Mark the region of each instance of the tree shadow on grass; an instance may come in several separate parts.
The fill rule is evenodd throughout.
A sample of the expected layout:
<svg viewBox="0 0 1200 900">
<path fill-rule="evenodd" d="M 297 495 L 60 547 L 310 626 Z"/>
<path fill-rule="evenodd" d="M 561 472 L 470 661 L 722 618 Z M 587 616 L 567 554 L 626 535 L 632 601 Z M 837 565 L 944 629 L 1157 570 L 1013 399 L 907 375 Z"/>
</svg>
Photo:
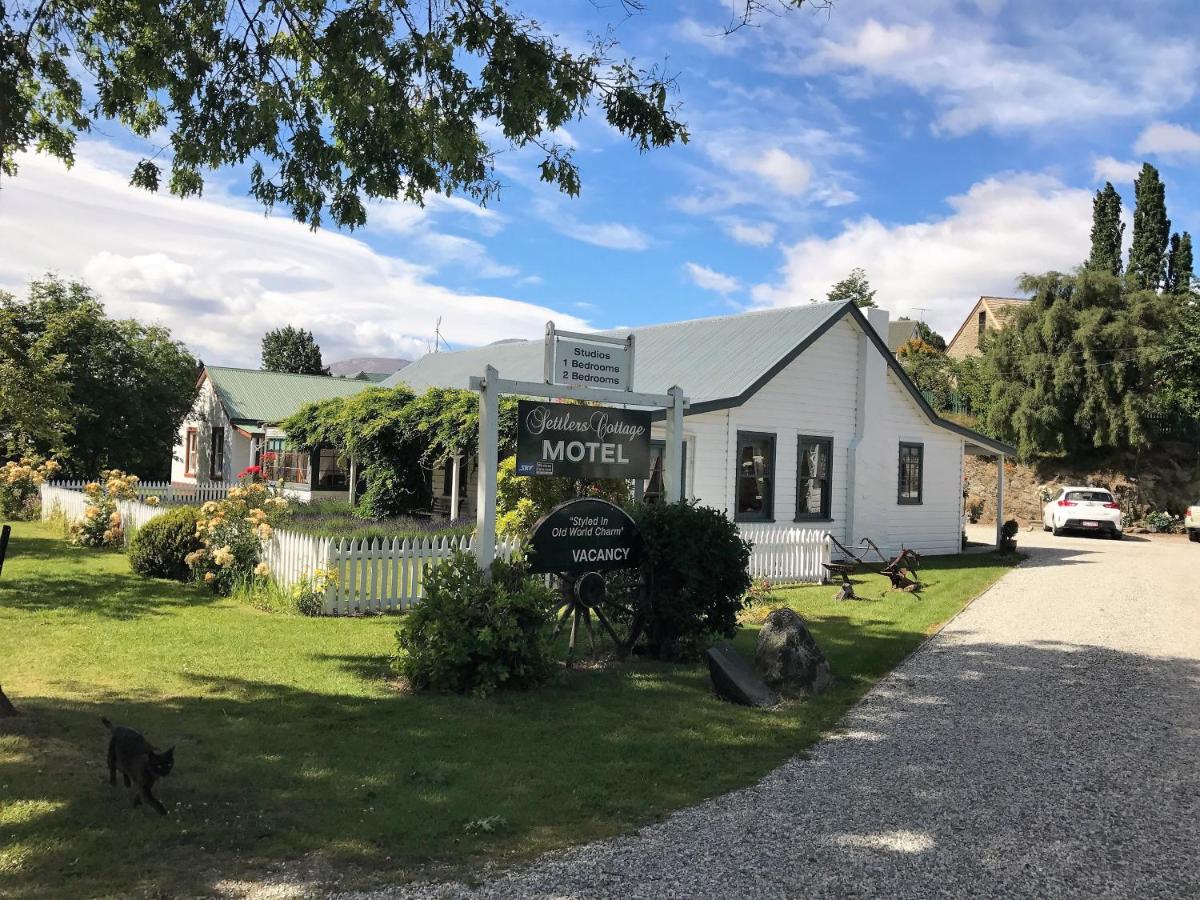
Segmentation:
<svg viewBox="0 0 1200 900">
<path fill-rule="evenodd" d="M 64 546 L 62 538 L 58 536 L 51 536 L 31 535 L 23 532 L 12 536 L 6 555 L 5 564 L 6 568 L 11 564 L 21 561 L 30 560 L 43 561 L 61 559 Z"/>
<path fill-rule="evenodd" d="M 316 854 L 336 866 L 400 879 L 412 866 L 563 845 L 635 827 L 666 811 L 752 782 L 830 727 L 875 673 L 861 668 L 830 696 L 772 711 L 743 709 L 714 699 L 701 667 L 648 664 L 568 674 L 543 690 L 479 700 L 454 696 L 323 693 L 234 678 L 194 677 L 197 695 L 160 699 L 110 694 L 74 701 L 35 697 L 18 699 L 24 715 L 0 724 L 0 782 L 5 792 L 6 882 L 21 896 L 208 892 L 219 877 L 266 871 L 269 864 Z M 754 839 L 723 844 L 729 858 L 751 867 L 763 842 L 786 841 L 798 866 L 813 853 L 831 855 L 857 877 L 893 859 L 845 831 L 839 809 L 873 807 L 851 821 L 927 835 L 933 848 L 955 847 L 964 828 L 989 846 L 1013 847 L 1061 869 L 1045 849 L 1066 836 L 1046 833 L 1038 796 L 1002 789 L 1029 782 L 1019 765 L 1033 763 L 1034 782 L 1068 770 L 1067 781 L 1095 787 L 1054 797 L 1082 822 L 1103 807 L 1104 820 L 1136 843 L 1143 816 L 1170 821 L 1180 847 L 1193 846 L 1196 790 L 1197 664 L 1191 660 L 1152 658 L 1090 647 L 979 645 L 942 649 L 962 664 L 934 666 L 935 652 L 904 675 L 901 700 L 857 712 L 855 728 L 872 732 L 864 746 L 904 741 L 903 763 L 922 777 L 898 779 L 886 796 L 843 762 L 835 784 L 807 801 L 828 811 L 824 819 L 802 825 L 777 814 L 757 821 Z M 142 729 L 156 744 L 176 746 L 176 770 L 158 791 L 173 813 L 165 819 L 131 806 L 125 790 L 107 785 L 101 716 Z M 839 622 L 826 622 L 829 655 L 845 667 L 887 635 L 859 629 L 865 647 L 852 650 Z M 946 752 L 944 730 L 964 729 L 994 770 Z M 1071 838 L 1065 859 L 1082 879 L 1104 843 Z M 1153 863 L 1179 864 L 1168 843 L 1147 842 L 1131 877 Z M 496 834 L 469 834 L 467 823 L 496 815 L 504 822 Z M 369 673 L 376 657 L 329 657 Z M 1048 731 L 1041 723 L 1045 709 L 1070 710 Z M 893 634 L 891 648 L 900 656 L 917 635 Z M 795 784 L 765 790 L 763 803 L 780 791 L 808 790 Z M 1149 728 L 1154 754 L 1136 753 Z M 975 791 L 971 779 L 982 779 L 993 793 Z M 985 878 L 989 854 L 974 861 Z M 883 881 L 865 893 L 889 893 Z M 694 868 L 679 859 L 681 878 Z"/>
<path fill-rule="evenodd" d="M 67 611 L 120 620 L 128 620 L 149 616 L 170 614 L 173 608 L 209 604 L 220 598 L 198 587 L 165 580 L 136 578 L 125 572 L 79 574 L 39 574 L 36 579 L 4 578 L 0 583 L 0 605 L 24 611 Z"/>
</svg>

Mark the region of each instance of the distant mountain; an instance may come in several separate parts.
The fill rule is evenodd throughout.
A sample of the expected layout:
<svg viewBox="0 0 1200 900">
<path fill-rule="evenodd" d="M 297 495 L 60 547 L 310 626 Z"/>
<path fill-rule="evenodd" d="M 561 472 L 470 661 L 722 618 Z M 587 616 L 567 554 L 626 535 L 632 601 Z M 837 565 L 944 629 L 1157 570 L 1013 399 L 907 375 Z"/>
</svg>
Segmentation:
<svg viewBox="0 0 1200 900">
<path fill-rule="evenodd" d="M 370 357 L 362 357 L 337 361 L 327 364 L 331 374 L 337 376 L 354 376 L 361 372 L 389 375 L 410 364 L 411 360 L 402 358 Z"/>
</svg>

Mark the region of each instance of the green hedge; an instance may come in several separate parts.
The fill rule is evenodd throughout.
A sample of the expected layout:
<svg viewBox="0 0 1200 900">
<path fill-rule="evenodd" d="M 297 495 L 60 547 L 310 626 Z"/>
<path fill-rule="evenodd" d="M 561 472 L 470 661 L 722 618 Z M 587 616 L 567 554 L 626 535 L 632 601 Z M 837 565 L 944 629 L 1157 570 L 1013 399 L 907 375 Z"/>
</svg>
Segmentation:
<svg viewBox="0 0 1200 900">
<path fill-rule="evenodd" d="M 185 557 L 203 546 L 202 542 L 196 535 L 196 526 L 200 511 L 190 506 L 182 506 L 170 510 L 152 519 L 138 530 L 130 544 L 129 551 L 130 566 L 136 574 L 146 577 L 167 578 L 184 582 L 193 580 L 192 571 L 185 561 Z"/>
</svg>

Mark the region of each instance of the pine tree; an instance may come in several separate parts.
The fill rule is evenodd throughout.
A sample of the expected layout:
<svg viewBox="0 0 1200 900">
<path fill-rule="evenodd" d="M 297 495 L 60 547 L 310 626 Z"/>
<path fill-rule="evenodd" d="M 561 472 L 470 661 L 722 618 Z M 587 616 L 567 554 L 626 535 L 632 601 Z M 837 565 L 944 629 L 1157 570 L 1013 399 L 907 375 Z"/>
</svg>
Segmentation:
<svg viewBox="0 0 1200 900">
<path fill-rule="evenodd" d="M 1167 261 L 1167 271 L 1164 289 L 1166 293 L 1186 293 L 1191 290 L 1194 279 L 1192 246 L 1190 234 L 1186 231 L 1181 234 L 1172 234 Z"/>
<path fill-rule="evenodd" d="M 1148 163 L 1144 163 L 1140 174 L 1135 180 L 1135 208 L 1133 222 L 1133 232 L 1127 274 L 1133 290 L 1156 290 L 1163 284 L 1166 273 L 1166 253 L 1170 231 L 1170 221 L 1166 216 L 1165 189 L 1157 170 Z"/>
<path fill-rule="evenodd" d="M 1104 188 L 1096 193 L 1093 203 L 1093 221 L 1091 233 L 1091 253 L 1086 264 L 1087 268 L 1120 276 L 1122 269 L 1122 243 L 1125 226 L 1121 219 L 1121 199 L 1111 182 L 1106 182 Z"/>
</svg>

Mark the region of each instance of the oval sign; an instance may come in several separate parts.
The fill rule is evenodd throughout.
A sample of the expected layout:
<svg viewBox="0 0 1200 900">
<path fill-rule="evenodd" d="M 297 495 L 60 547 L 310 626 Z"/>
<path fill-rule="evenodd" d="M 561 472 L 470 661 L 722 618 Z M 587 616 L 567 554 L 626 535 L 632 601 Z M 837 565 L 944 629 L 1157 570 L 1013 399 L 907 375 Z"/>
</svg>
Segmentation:
<svg viewBox="0 0 1200 900">
<path fill-rule="evenodd" d="M 631 568 L 641 564 L 643 556 L 643 542 L 633 519 L 621 508 L 607 501 L 589 498 L 568 501 L 554 508 L 534 526 L 526 551 L 531 572 L 573 573 Z"/>
</svg>

